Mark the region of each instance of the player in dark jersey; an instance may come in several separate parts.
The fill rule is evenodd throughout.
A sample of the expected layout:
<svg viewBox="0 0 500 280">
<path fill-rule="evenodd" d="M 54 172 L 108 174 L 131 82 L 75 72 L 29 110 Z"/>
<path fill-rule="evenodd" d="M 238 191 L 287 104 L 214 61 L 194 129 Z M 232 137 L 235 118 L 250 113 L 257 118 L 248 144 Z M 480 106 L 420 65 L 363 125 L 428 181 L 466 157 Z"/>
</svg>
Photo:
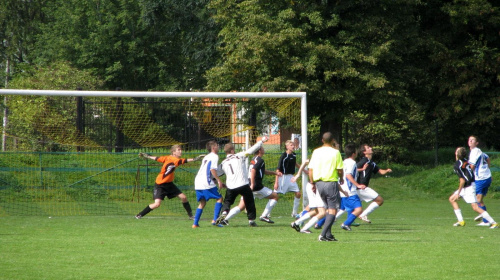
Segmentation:
<svg viewBox="0 0 500 280">
<path fill-rule="evenodd" d="M 357 167 L 359 174 L 357 182 L 362 185 L 366 185 L 366 188 L 357 190 L 359 198 L 367 202 L 373 201 L 359 216 L 360 219 L 368 223 L 371 223 L 367 216 L 384 203 L 383 199 L 376 191 L 369 187 L 369 182 L 372 175 L 377 173 L 383 175 L 384 175 L 393 171 L 390 169 L 380 169 L 375 162 L 372 161 L 373 151 L 372 147 L 366 144 L 363 144 L 360 149 L 360 151 L 363 155 L 362 159 L 357 163 Z"/>
<path fill-rule="evenodd" d="M 450 203 L 451 203 L 458 220 L 453 226 L 465 226 L 465 222 L 462 215 L 461 210 L 457 202 L 460 197 L 462 197 L 466 203 L 471 204 L 472 209 L 478 213 L 481 217 L 485 219 L 491 224 L 491 229 L 500 227 L 487 212 L 479 207 L 477 202 L 475 180 L 473 172 L 469 163 L 466 158 L 467 152 L 464 147 L 460 147 L 455 150 L 456 161 L 454 165 L 454 171 L 459 178 L 459 187 L 449 198 Z"/>
<path fill-rule="evenodd" d="M 294 153 L 295 145 L 293 141 L 287 140 L 285 143 L 286 150 L 281 156 L 278 163 L 278 167 L 276 171 L 277 175 L 274 188 L 278 192 L 276 193 L 284 194 L 288 192 L 294 192 L 295 195 L 292 212 L 292 217 L 296 217 L 300 203 L 301 197 L 301 193 L 297 183 L 291 180 L 294 176 L 296 168 L 300 168 L 300 165 L 296 163 L 296 154 Z"/>
</svg>

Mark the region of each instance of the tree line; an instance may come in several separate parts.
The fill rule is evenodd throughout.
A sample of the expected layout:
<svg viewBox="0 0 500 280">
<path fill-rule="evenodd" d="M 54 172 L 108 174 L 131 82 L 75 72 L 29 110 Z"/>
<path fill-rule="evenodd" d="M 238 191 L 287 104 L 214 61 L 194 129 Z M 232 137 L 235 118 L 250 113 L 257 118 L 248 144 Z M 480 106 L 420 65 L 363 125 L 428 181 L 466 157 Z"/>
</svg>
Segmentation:
<svg viewBox="0 0 500 280">
<path fill-rule="evenodd" d="M 499 149 L 500 103 L 500 2 L 483 0 L 366 0 L 362 1 L 298 0 L 277 1 L 265 0 L 28 0 L 4 0 L 0 5 L 0 57 L 1 77 L 8 88 L 97 89 L 111 90 L 210 91 L 307 91 L 310 124 L 320 124 L 320 132 L 333 131 L 339 142 L 369 143 L 392 159 L 400 160 L 413 151 L 431 149 L 435 146 L 463 146 L 469 134 L 479 135 L 485 147 Z M 50 73 L 59 69 L 70 72 L 63 81 L 56 79 L 32 79 L 41 73 Z M 318 144 L 318 135 L 313 133 L 312 145 Z"/>
</svg>

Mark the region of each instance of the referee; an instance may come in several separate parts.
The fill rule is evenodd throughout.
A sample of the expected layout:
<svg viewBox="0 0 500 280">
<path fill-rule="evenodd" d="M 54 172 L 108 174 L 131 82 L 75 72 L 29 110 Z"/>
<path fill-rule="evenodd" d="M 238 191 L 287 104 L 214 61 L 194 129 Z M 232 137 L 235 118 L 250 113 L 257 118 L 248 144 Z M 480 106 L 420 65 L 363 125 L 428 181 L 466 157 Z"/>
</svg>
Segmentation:
<svg viewBox="0 0 500 280">
<path fill-rule="evenodd" d="M 333 148 L 334 141 L 332 133 L 328 132 L 323 134 L 322 140 L 323 145 L 313 151 L 309 165 L 309 183 L 312 184 L 321 197 L 327 210 L 326 219 L 321 235 L 318 238 L 319 241 L 337 241 L 331 232 L 331 228 L 335 220 L 335 216 L 340 206 L 339 181 L 343 185 L 343 162 L 339 150 Z"/>
</svg>

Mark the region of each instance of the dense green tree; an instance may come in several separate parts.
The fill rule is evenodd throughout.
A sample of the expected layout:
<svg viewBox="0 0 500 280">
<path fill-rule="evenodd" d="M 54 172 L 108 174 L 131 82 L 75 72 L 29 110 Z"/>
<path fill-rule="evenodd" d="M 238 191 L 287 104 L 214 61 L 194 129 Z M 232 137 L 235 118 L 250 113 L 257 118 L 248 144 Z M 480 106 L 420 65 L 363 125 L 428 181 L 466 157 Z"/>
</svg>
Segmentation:
<svg viewBox="0 0 500 280">
<path fill-rule="evenodd" d="M 468 135 L 473 134 L 479 135 L 487 146 L 494 146 L 500 148 L 497 140 L 500 134 L 497 128 L 500 124 L 500 38 L 499 34 L 500 26 L 500 3 L 496 1 L 479 0 L 469 1 L 433 1 L 429 0 L 422 15 L 421 30 L 429 37 L 425 38 L 431 48 L 428 71 L 432 74 L 433 87 L 432 91 L 434 95 L 427 105 L 439 123 L 441 136 L 445 145 L 465 145 Z"/>
<path fill-rule="evenodd" d="M 314 108 L 312 115 L 319 116 L 322 121 L 322 130 L 334 130 L 340 140 L 341 125 L 351 112 L 357 110 L 373 116 L 382 111 L 385 117 L 369 118 L 362 125 L 367 125 L 373 122 L 383 122 L 383 128 L 392 130 L 382 138 L 369 140 L 387 144 L 400 143 L 409 130 L 420 123 L 422 118 L 418 103 L 412 100 L 409 91 L 414 85 L 408 78 L 420 71 L 406 60 L 418 51 L 418 28 L 414 14 L 419 1 L 294 1 L 290 2 L 274 1 L 215 1 L 210 6 L 218 11 L 215 17 L 221 26 L 222 48 L 222 61 L 207 73 L 209 90 L 286 91 L 307 91 L 309 108 Z"/>
<path fill-rule="evenodd" d="M 166 0 L 160 1 L 136 0 L 98 1 L 56 0 L 46 9 L 50 17 L 50 23 L 45 25 L 39 37 L 37 48 L 38 61 L 43 63 L 62 59 L 71 62 L 77 67 L 85 69 L 92 69 L 95 74 L 105 79 L 107 88 L 113 89 L 119 87 L 125 90 L 179 90 L 183 91 L 201 89 L 204 85 L 203 73 L 213 64 L 217 36 L 217 32 L 203 1 L 182 1 Z"/>
<path fill-rule="evenodd" d="M 143 16 L 146 27 L 152 30 L 154 35 L 153 42 L 158 43 L 157 51 L 164 68 L 159 74 L 161 79 L 159 87 L 165 89 L 186 91 L 201 90 L 205 87 L 204 73 L 214 65 L 218 57 L 217 49 L 219 28 L 211 17 L 212 11 L 207 8 L 208 0 L 142 0 Z"/>
<path fill-rule="evenodd" d="M 139 0 L 97 1 L 55 0 L 46 9 L 50 22 L 43 27 L 42 32 L 38 37 L 37 48 L 37 63 L 48 63 L 59 60 L 65 60 L 82 69 L 91 69 L 95 75 L 103 78 L 106 83 L 106 88 L 113 89 L 119 87 L 126 90 L 142 90 L 154 87 L 157 83 L 159 67 L 158 58 L 154 54 L 154 47 L 156 42 L 150 40 L 149 31 L 143 24 Z"/>
<path fill-rule="evenodd" d="M 48 135 L 47 130 L 52 126 L 61 126 L 65 124 L 70 125 L 69 130 L 65 131 L 73 137 L 76 133 L 76 112 L 75 114 L 76 102 L 75 97 L 56 98 L 49 96 L 26 96 L 18 95 L 10 97 L 7 103 L 10 112 L 7 132 L 12 136 L 19 140 L 17 146 L 10 148 L 16 150 L 39 150 L 43 147 L 47 150 L 53 151 L 61 148 L 48 143 L 59 140 L 60 141 L 68 135 Z M 85 88 L 91 90 L 95 90 L 103 87 L 103 81 L 94 77 L 90 71 L 80 70 L 70 66 L 68 62 L 57 62 L 45 67 L 34 67 L 25 68 L 23 73 L 16 75 L 10 83 L 11 88 L 50 90 L 48 89 L 67 90 L 74 90 L 78 88 Z M 53 137 L 49 139 L 46 137 Z"/>
</svg>

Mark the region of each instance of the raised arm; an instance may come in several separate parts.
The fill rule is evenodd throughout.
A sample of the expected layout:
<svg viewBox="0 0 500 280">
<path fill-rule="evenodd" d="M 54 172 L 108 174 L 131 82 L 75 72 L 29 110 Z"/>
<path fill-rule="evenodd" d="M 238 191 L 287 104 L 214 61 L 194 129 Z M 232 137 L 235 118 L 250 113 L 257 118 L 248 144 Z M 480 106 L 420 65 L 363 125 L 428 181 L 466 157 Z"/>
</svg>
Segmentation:
<svg viewBox="0 0 500 280">
<path fill-rule="evenodd" d="M 141 153 L 143 152 L 139 153 L 139 157 L 147 159 L 154 160 L 156 161 L 158 157 L 152 156 L 146 153 Z"/>
<path fill-rule="evenodd" d="M 306 159 L 299 168 L 298 172 L 297 173 L 291 180 L 293 182 L 295 182 L 300 176 L 303 171 L 305 173 L 308 174 L 310 173 L 306 170 L 305 171 L 305 167 L 309 164 L 309 160 L 307 159 Z"/>
<path fill-rule="evenodd" d="M 261 141 L 259 141 L 250 148 L 247 150 L 243 152 L 237 153 L 238 156 L 245 156 L 251 155 L 258 151 L 261 147 L 263 143 L 264 143 L 270 139 L 266 136 L 263 136 Z"/>
<path fill-rule="evenodd" d="M 202 155 L 200 155 L 194 158 L 188 159 L 187 158 L 187 162 L 190 162 L 202 160 L 205 156 L 203 153 Z"/>
</svg>

